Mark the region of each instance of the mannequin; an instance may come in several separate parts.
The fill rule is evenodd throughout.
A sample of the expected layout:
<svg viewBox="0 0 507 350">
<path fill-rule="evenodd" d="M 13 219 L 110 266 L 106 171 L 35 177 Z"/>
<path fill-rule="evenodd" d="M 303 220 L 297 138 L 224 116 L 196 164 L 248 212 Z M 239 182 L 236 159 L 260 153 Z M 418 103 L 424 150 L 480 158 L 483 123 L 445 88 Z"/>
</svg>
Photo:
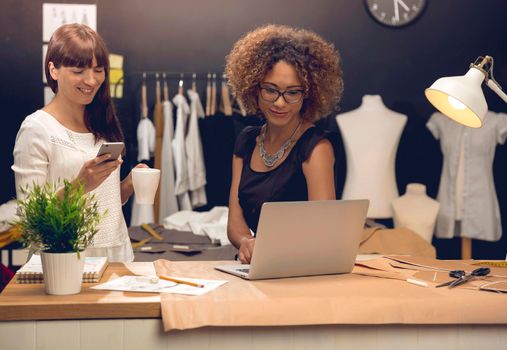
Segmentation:
<svg viewBox="0 0 507 350">
<path fill-rule="evenodd" d="M 500 239 L 502 231 L 499 208 L 495 188 L 492 170 L 495 150 L 497 144 L 503 144 L 507 136 L 507 115 L 488 111 L 483 121 L 483 127 L 476 129 L 468 128 L 453 121 L 440 113 L 434 113 L 426 125 L 436 139 L 440 141 L 443 158 L 443 164 L 438 196 L 441 207 L 438 215 L 435 234 L 439 238 L 450 238 L 457 236 L 462 237 L 462 258 L 471 258 L 471 239 L 479 239 L 489 241 L 496 241 Z"/>
<path fill-rule="evenodd" d="M 411 230 L 418 234 L 428 242 L 431 243 L 432 238 L 440 205 L 437 201 L 431 198 L 426 195 L 426 186 L 418 183 L 412 183 L 407 185 L 405 194 L 392 202 L 394 217 L 393 217 L 395 227 L 403 227 Z"/>
<path fill-rule="evenodd" d="M 391 202 L 399 196 L 395 176 L 395 156 L 401 134 L 407 120 L 406 116 L 388 109 L 383 103 L 380 95 L 365 95 L 362 100 L 362 105 L 357 109 L 338 115 L 336 119 L 344 141 L 347 160 L 347 174 L 342 199 L 354 199 L 365 198 L 370 200 L 370 205 L 367 216 L 369 218 L 392 218 L 392 212 Z"/>
</svg>

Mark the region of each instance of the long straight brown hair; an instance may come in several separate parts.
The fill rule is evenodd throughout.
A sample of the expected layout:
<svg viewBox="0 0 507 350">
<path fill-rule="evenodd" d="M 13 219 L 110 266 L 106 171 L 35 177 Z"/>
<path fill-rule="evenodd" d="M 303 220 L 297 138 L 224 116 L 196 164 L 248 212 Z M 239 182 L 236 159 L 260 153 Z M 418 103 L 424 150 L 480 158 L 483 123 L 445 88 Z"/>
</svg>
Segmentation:
<svg viewBox="0 0 507 350">
<path fill-rule="evenodd" d="M 116 111 L 110 95 L 109 67 L 109 53 L 104 41 L 97 32 L 85 25 L 79 24 L 66 24 L 58 28 L 53 34 L 49 42 L 45 62 L 45 73 L 48 84 L 54 93 L 58 94 L 58 82 L 51 77 L 49 70 L 49 62 L 52 62 L 56 68 L 65 67 L 69 67 L 90 68 L 95 57 L 98 67 L 103 67 L 105 72 L 105 79 L 96 94 L 92 102 L 85 106 L 85 113 L 84 117 L 86 127 L 94 134 L 96 141 L 103 139 L 107 141 L 123 141 L 124 137 Z"/>
</svg>

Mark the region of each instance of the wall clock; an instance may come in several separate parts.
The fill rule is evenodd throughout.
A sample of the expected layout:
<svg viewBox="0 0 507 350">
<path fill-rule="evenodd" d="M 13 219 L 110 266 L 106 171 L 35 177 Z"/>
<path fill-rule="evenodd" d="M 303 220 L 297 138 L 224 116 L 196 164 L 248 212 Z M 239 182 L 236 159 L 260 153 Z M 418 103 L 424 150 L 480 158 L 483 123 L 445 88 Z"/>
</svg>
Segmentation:
<svg viewBox="0 0 507 350">
<path fill-rule="evenodd" d="M 391 27 L 399 27 L 407 25 L 415 20 L 420 16 L 424 9 L 427 1 L 425 0 L 365 0 L 365 6 L 372 17 L 381 24 Z"/>
</svg>

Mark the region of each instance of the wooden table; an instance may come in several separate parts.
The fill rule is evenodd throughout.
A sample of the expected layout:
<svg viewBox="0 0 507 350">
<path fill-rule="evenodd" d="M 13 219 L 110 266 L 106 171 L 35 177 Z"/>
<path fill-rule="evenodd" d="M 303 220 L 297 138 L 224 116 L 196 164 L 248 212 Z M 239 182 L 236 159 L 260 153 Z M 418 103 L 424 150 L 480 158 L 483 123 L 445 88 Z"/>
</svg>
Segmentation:
<svg viewBox="0 0 507 350">
<path fill-rule="evenodd" d="M 210 327 L 181 331 L 163 332 L 161 318 L 159 294 L 131 293 L 91 290 L 89 284 L 84 284 L 81 294 L 70 296 L 46 296 L 42 284 L 26 285 L 11 283 L 0 296 L 0 350 L 64 349 L 69 350 L 105 349 L 109 350 L 124 349 L 263 349 L 381 349 L 507 349 L 507 325 L 502 323 L 492 324 L 441 325 L 438 319 L 432 324 L 379 324 L 375 325 L 345 324 L 314 326 L 268 327 Z M 152 263 L 133 263 L 125 266 L 121 264 L 110 264 L 104 275 L 103 280 L 127 274 L 154 274 Z M 499 314 L 507 313 L 507 295 L 505 301 L 505 307 L 498 310 Z"/>
<path fill-rule="evenodd" d="M 19 320 L 48 320 L 128 318 L 161 318 L 159 294 L 151 293 L 135 293 L 95 290 L 88 288 L 96 284 L 84 283 L 80 294 L 65 296 L 45 295 L 44 284 L 18 284 L 11 281 L 0 296 L 0 321 Z M 102 281 L 125 275 L 139 275 L 154 274 L 153 263 L 134 263 L 126 265 L 118 263 L 110 263 L 103 275 Z"/>
</svg>

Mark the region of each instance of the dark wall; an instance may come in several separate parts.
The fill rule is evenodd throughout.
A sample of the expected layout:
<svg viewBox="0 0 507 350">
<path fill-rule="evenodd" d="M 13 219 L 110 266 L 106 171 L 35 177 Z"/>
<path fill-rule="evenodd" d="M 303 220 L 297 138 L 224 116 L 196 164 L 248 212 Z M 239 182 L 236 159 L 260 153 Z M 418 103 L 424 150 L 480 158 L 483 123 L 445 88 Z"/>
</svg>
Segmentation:
<svg viewBox="0 0 507 350">
<path fill-rule="evenodd" d="M 298 26 L 314 30 L 335 44 L 343 60 L 345 91 L 341 106 L 342 112 L 359 107 L 363 94 L 380 94 L 389 108 L 408 115 L 408 121 L 400 142 L 396 166 L 399 192 L 404 194 L 406 183 L 419 182 L 427 184 L 429 196 L 436 197 L 442 160 L 438 144 L 423 125 L 434 110 L 424 98 L 423 92 L 437 77 L 464 74 L 470 62 L 480 55 L 489 54 L 495 58 L 495 77 L 501 83 L 507 84 L 507 28 L 505 21 L 507 2 L 503 0 L 429 0 L 426 10 L 418 21 L 404 28 L 392 29 L 377 24 L 367 13 L 362 0 L 293 0 L 267 1 L 225 0 L 203 1 L 127 0 L 117 1 L 108 0 L 98 2 L 98 30 L 105 39 L 111 51 L 125 56 L 126 85 L 125 97 L 118 104 L 130 149 L 135 147 L 134 132 L 138 119 L 140 71 L 146 71 L 222 72 L 225 57 L 234 41 L 243 33 L 261 24 L 276 23 Z M 15 135 L 23 118 L 43 104 L 41 74 L 42 2 L 30 0 L 3 0 L 0 4 L 0 77 L 0 100 L 3 111 L 0 169 L 1 178 L 0 203 L 14 197 L 14 180 L 10 168 Z M 494 172 L 503 220 L 502 225 L 507 228 L 507 156 L 505 147 L 499 147 L 495 159 Z M 497 243 L 474 242 L 474 258 L 504 258 L 507 250 L 507 237 Z M 455 258 L 459 256 L 459 242 L 455 240 L 434 240 L 440 257 Z M 507 112 L 507 106 L 493 93 L 488 90 L 485 95 L 491 110 Z M 208 166 L 208 174 L 220 174 L 222 169 Z M 67 3 L 91 3 L 72 0 Z M 127 163 L 136 161 L 131 156 Z M 336 128 L 331 119 L 330 128 Z"/>
</svg>

